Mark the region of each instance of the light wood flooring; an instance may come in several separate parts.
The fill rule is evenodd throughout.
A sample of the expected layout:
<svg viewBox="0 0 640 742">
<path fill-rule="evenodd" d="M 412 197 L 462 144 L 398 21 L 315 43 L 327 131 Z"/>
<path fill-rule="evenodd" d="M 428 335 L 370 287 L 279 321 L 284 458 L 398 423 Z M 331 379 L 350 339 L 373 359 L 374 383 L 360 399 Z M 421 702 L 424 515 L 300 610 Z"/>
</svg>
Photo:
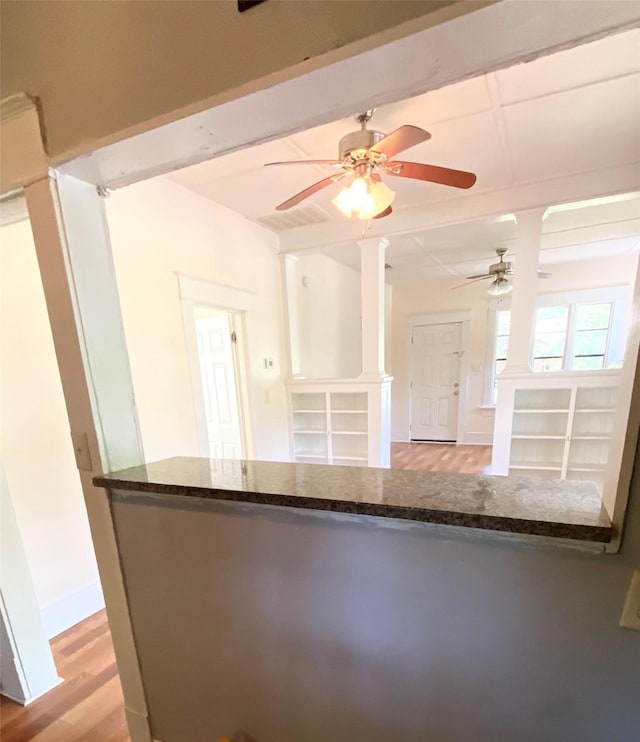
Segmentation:
<svg viewBox="0 0 640 742">
<path fill-rule="evenodd" d="M 58 673 L 64 682 L 27 708 L 2 697 L 0 703 L 0 741 L 5 742 L 129 742 L 121 691 L 110 634 L 105 612 L 100 611 L 57 637 L 51 642 Z M 425 443 L 392 443 L 392 468 L 403 469 L 472 473 L 490 473 L 491 447 L 462 445 Z"/>
<path fill-rule="evenodd" d="M 130 738 L 126 725 L 122 693 L 105 611 L 100 611 L 52 640 L 51 644 L 59 676 L 65 681 L 26 708 L 1 696 L 0 705 L 0 741 L 5 742 L 129 742 Z"/>
<path fill-rule="evenodd" d="M 478 474 L 490 474 L 492 446 L 445 444 L 421 442 L 413 443 L 400 443 L 392 442 L 391 447 L 391 469 L 421 470 Z"/>
</svg>

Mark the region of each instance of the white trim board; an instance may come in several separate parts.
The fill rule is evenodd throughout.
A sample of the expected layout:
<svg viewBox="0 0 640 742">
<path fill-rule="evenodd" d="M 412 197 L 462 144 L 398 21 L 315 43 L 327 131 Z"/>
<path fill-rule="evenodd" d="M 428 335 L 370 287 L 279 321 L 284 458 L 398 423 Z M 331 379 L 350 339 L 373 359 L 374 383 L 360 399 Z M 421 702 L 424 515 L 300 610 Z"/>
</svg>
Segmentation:
<svg viewBox="0 0 640 742">
<path fill-rule="evenodd" d="M 196 304 L 213 306 L 228 311 L 255 311 L 255 297 L 254 293 L 235 287 L 219 284 L 206 280 L 176 273 L 178 280 L 180 298 L 188 300 Z"/>
<path fill-rule="evenodd" d="M 71 627 L 104 608 L 105 604 L 100 582 L 96 581 L 77 590 L 73 591 L 46 605 L 41 607 L 42 620 L 47 638 L 51 639 Z"/>
</svg>

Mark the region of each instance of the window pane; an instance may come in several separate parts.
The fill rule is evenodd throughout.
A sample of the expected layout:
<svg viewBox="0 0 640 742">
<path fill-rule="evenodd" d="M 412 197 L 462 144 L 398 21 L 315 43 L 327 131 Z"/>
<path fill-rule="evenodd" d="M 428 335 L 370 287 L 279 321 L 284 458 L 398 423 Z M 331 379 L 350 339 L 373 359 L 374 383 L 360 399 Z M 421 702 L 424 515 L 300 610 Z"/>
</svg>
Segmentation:
<svg viewBox="0 0 640 742">
<path fill-rule="evenodd" d="M 608 329 L 611 311 L 611 303 L 604 303 L 600 304 L 579 305 L 577 308 L 576 328 L 578 330 Z"/>
<path fill-rule="evenodd" d="M 510 310 L 499 310 L 497 313 L 497 335 L 499 336 L 504 335 L 508 336 L 510 329 Z"/>
<path fill-rule="evenodd" d="M 601 330 L 582 330 L 575 333 L 574 353 L 577 361 L 577 356 L 590 355 L 603 355 L 606 349 L 607 329 Z"/>
<path fill-rule="evenodd" d="M 594 370 L 603 368 L 604 356 L 585 356 L 581 357 L 576 357 L 574 360 L 573 368 L 579 370 Z"/>
<path fill-rule="evenodd" d="M 548 356 L 563 356 L 566 337 L 566 333 L 562 332 L 556 332 L 538 333 L 537 331 L 534 346 L 534 358 Z"/>
<path fill-rule="evenodd" d="M 498 336 L 496 342 L 496 359 L 505 359 L 507 356 L 508 336 Z"/>
<path fill-rule="evenodd" d="M 557 371 L 562 370 L 562 357 L 558 357 L 554 358 L 533 358 L 533 367 L 534 371 Z"/>
<path fill-rule="evenodd" d="M 569 311 L 568 306 L 559 306 L 555 307 L 542 307 L 537 310 L 536 315 L 536 334 L 541 333 L 562 332 L 566 331 Z"/>
</svg>

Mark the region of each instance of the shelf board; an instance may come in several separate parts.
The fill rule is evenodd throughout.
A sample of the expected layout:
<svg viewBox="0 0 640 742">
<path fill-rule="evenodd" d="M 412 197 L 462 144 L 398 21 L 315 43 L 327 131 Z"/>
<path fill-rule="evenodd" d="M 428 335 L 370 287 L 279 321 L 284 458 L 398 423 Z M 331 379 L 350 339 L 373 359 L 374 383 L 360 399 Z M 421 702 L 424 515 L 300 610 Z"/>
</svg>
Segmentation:
<svg viewBox="0 0 640 742">
<path fill-rule="evenodd" d="M 342 455 L 338 455 L 334 454 L 333 458 L 334 460 L 357 461 L 366 461 L 368 460 L 366 456 L 356 456 Z"/>
<path fill-rule="evenodd" d="M 326 415 L 326 409 L 294 409 L 292 410 L 293 414 L 300 413 L 308 414 L 311 413 L 316 413 Z"/>
<path fill-rule="evenodd" d="M 317 454 L 297 452 L 295 454 L 296 460 L 300 458 L 319 460 L 327 460 L 327 454 Z"/>
<path fill-rule="evenodd" d="M 561 463 L 555 462 L 517 462 L 509 464 L 509 469 L 520 470 L 534 470 L 555 471 L 560 472 L 562 471 L 562 467 Z"/>
<path fill-rule="evenodd" d="M 327 435 L 327 430 L 325 429 L 320 430 L 306 429 L 294 429 L 294 435 L 298 434 Z"/>
<path fill-rule="evenodd" d="M 523 413 L 527 414 L 542 413 L 568 413 L 568 408 L 542 408 L 538 409 L 518 408 L 514 408 L 514 413 Z"/>
<path fill-rule="evenodd" d="M 331 414 L 367 414 L 367 409 L 331 409 Z"/>
<path fill-rule="evenodd" d="M 555 435 L 533 434 L 516 434 L 512 435 L 512 439 L 527 440 L 564 440 L 568 437 L 565 435 Z"/>
<path fill-rule="evenodd" d="M 611 440 L 611 434 L 605 435 L 600 435 L 592 434 L 594 435 L 587 434 L 583 435 L 579 434 L 577 435 L 572 435 L 570 440 L 584 440 L 603 441 L 607 441 Z"/>
<path fill-rule="evenodd" d="M 575 410 L 576 413 L 610 413 L 615 411 L 615 408 L 582 408 L 576 407 Z"/>
<path fill-rule="evenodd" d="M 580 463 L 573 465 L 569 464 L 567 468 L 567 472 L 598 472 L 602 473 L 606 470 L 607 466 L 606 464 L 581 464 Z"/>
<path fill-rule="evenodd" d="M 332 435 L 340 435 L 361 436 L 365 436 L 369 435 L 367 431 L 350 431 L 332 430 Z"/>
</svg>

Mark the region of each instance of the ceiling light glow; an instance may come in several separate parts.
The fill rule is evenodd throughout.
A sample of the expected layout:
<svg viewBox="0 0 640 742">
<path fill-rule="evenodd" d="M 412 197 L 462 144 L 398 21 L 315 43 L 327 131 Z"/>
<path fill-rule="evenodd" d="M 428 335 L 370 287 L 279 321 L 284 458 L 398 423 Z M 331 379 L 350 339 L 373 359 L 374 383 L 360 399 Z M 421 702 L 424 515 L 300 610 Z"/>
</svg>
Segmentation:
<svg viewBox="0 0 640 742">
<path fill-rule="evenodd" d="M 380 180 L 373 182 L 371 178 L 358 176 L 354 179 L 351 185 L 341 190 L 331 202 L 348 218 L 355 214 L 359 219 L 368 220 L 373 218 L 388 208 L 394 200 L 396 193 Z"/>
</svg>

